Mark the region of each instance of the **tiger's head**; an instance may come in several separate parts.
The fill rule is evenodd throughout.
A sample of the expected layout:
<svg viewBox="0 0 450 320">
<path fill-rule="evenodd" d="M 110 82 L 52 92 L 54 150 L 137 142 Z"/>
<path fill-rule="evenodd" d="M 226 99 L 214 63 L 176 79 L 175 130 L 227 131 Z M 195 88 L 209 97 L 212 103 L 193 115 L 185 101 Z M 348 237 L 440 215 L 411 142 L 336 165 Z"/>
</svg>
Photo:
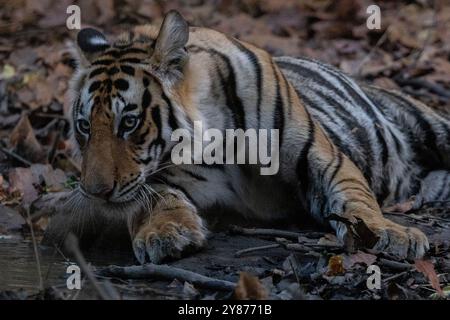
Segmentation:
<svg viewBox="0 0 450 320">
<path fill-rule="evenodd" d="M 138 27 L 117 39 L 114 43 L 110 43 L 102 33 L 93 29 L 83 29 L 77 35 L 77 51 L 78 69 L 71 83 L 73 100 L 72 107 L 73 133 L 82 157 L 80 189 L 81 193 L 88 198 L 110 203 L 125 203 L 133 200 L 149 175 L 170 160 L 170 135 L 177 127 L 183 127 L 183 111 L 178 101 L 174 100 L 173 89 L 183 76 L 183 69 L 188 57 L 185 48 L 189 33 L 188 25 L 178 12 L 173 11 L 168 13 L 159 29 L 151 26 Z"/>
</svg>

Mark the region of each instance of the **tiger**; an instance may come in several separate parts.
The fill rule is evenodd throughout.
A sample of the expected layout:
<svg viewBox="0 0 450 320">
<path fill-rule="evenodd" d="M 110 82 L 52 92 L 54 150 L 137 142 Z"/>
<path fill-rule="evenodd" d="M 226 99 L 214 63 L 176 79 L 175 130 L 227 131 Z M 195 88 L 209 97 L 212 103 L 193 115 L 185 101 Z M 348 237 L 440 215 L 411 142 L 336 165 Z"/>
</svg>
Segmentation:
<svg viewBox="0 0 450 320">
<path fill-rule="evenodd" d="M 430 248 L 427 236 L 417 228 L 400 225 L 386 218 L 381 208 L 414 198 L 414 207 L 450 199 L 450 117 L 398 91 L 382 89 L 352 78 L 336 68 L 309 58 L 273 57 L 265 50 L 212 29 L 190 26 L 178 11 L 169 11 L 159 26 L 139 25 L 120 35 L 111 43 L 102 32 L 92 28 L 81 29 L 77 34 L 75 56 L 77 67 L 70 84 L 72 128 L 73 137 L 81 157 L 80 185 L 74 192 L 81 202 L 80 207 L 111 218 L 122 217 L 128 229 L 135 258 L 140 263 L 158 263 L 183 257 L 204 247 L 210 234 L 207 223 L 209 218 L 221 219 L 222 209 L 235 213 L 245 221 L 295 221 L 303 212 L 333 232 L 341 243 L 408 260 L 422 258 Z M 279 134 L 279 171 L 273 175 L 260 175 L 261 164 L 173 164 L 172 151 L 178 142 L 171 138 L 176 129 L 184 129 L 191 133 L 195 121 L 200 121 L 204 128 L 227 129 L 276 129 Z"/>
</svg>

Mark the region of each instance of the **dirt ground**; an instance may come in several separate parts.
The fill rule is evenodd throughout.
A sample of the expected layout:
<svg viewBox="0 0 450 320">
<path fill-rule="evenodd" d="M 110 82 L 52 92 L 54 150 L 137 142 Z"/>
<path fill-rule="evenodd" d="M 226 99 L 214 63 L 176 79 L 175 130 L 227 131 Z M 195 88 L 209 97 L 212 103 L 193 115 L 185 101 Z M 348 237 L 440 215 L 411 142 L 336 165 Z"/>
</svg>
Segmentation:
<svg viewBox="0 0 450 320">
<path fill-rule="evenodd" d="M 60 1 L 4 0 L 0 8 L 0 272 L 0 299 L 94 299 L 103 296 L 84 273 L 83 290 L 74 292 L 66 289 L 66 266 L 78 261 L 73 250 L 55 249 L 54 243 L 61 243 L 61 226 L 66 221 L 64 215 L 58 212 L 58 203 L 50 200 L 73 189 L 78 184 L 79 160 L 72 155 L 72 146 L 68 138 L 69 124 L 65 114 L 69 108 L 66 95 L 67 84 L 76 66 L 69 52 L 77 32 L 66 28 L 66 7 L 72 4 L 80 5 L 82 16 L 82 27 L 96 27 L 113 37 L 134 24 L 160 23 L 164 12 L 177 8 L 192 25 L 211 27 L 264 48 L 274 55 L 307 56 L 335 65 L 349 74 L 382 87 L 400 89 L 442 112 L 450 112 L 450 5 L 447 0 L 385 1 L 347 0 L 334 1 L 324 0 L 243 0 L 186 0 L 166 1 L 148 0 Z M 177 261 L 167 263 L 172 268 L 181 268 L 215 279 L 239 284 L 237 289 L 218 290 L 208 284 L 192 283 L 181 277 L 176 280 L 154 275 L 138 279 L 130 279 L 132 269 L 110 272 L 102 268 L 109 265 L 132 266 L 135 262 L 124 227 L 99 224 L 93 230 L 85 229 L 80 240 L 81 251 L 100 285 L 109 296 L 130 299 L 219 299 L 242 298 L 305 299 L 438 299 L 450 295 L 450 202 L 439 207 L 410 211 L 406 203 L 387 214 L 394 220 L 421 228 L 430 238 L 432 246 L 429 256 L 423 261 L 398 261 L 385 255 L 362 251 L 346 253 L 329 231 L 310 224 L 301 224 L 302 230 L 290 225 L 292 234 L 279 233 L 287 227 L 280 224 L 248 236 L 249 230 L 234 230 L 228 225 L 222 226 L 212 235 L 207 249 Z M 374 2 L 381 8 L 381 30 L 368 30 L 366 8 Z M 369 289 L 367 267 L 374 264 L 381 268 L 381 289 Z M 30 214 L 32 227 L 26 222 Z M 238 252 L 250 248 L 250 252 Z"/>
</svg>

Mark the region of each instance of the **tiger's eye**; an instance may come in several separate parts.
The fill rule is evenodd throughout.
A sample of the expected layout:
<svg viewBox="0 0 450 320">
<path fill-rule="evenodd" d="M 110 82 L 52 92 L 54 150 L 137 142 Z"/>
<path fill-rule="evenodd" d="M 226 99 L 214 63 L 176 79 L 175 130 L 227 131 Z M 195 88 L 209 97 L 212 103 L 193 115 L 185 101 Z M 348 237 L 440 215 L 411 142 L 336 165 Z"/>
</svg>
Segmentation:
<svg viewBox="0 0 450 320">
<path fill-rule="evenodd" d="M 133 129 L 136 125 L 138 120 L 137 117 L 133 116 L 125 116 L 122 121 L 122 125 L 125 130 L 129 130 Z"/>
<path fill-rule="evenodd" d="M 79 131 L 85 134 L 89 134 L 90 132 L 90 124 L 87 120 L 81 119 L 77 121 L 77 126 Z"/>
</svg>

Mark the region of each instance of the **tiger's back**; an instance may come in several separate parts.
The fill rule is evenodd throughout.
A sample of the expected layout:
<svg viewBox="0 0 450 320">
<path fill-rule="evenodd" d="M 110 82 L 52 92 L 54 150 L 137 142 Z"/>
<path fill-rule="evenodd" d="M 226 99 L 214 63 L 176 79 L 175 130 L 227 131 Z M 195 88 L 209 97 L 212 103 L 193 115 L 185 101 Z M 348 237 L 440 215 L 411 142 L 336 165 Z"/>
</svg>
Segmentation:
<svg viewBox="0 0 450 320">
<path fill-rule="evenodd" d="M 380 204 L 385 205 L 404 201 L 419 192 L 421 181 L 431 170 L 448 170 L 450 166 L 450 121 L 446 115 L 440 115 L 418 101 L 398 92 L 383 89 L 359 83 L 333 67 L 307 58 L 296 59 L 288 57 L 280 57 L 275 60 L 294 87 L 305 105 L 333 141 L 361 170 L 374 191 Z M 448 181 L 444 178 L 436 187 L 443 190 L 443 198 L 450 197 L 450 191 L 447 185 Z"/>
</svg>

